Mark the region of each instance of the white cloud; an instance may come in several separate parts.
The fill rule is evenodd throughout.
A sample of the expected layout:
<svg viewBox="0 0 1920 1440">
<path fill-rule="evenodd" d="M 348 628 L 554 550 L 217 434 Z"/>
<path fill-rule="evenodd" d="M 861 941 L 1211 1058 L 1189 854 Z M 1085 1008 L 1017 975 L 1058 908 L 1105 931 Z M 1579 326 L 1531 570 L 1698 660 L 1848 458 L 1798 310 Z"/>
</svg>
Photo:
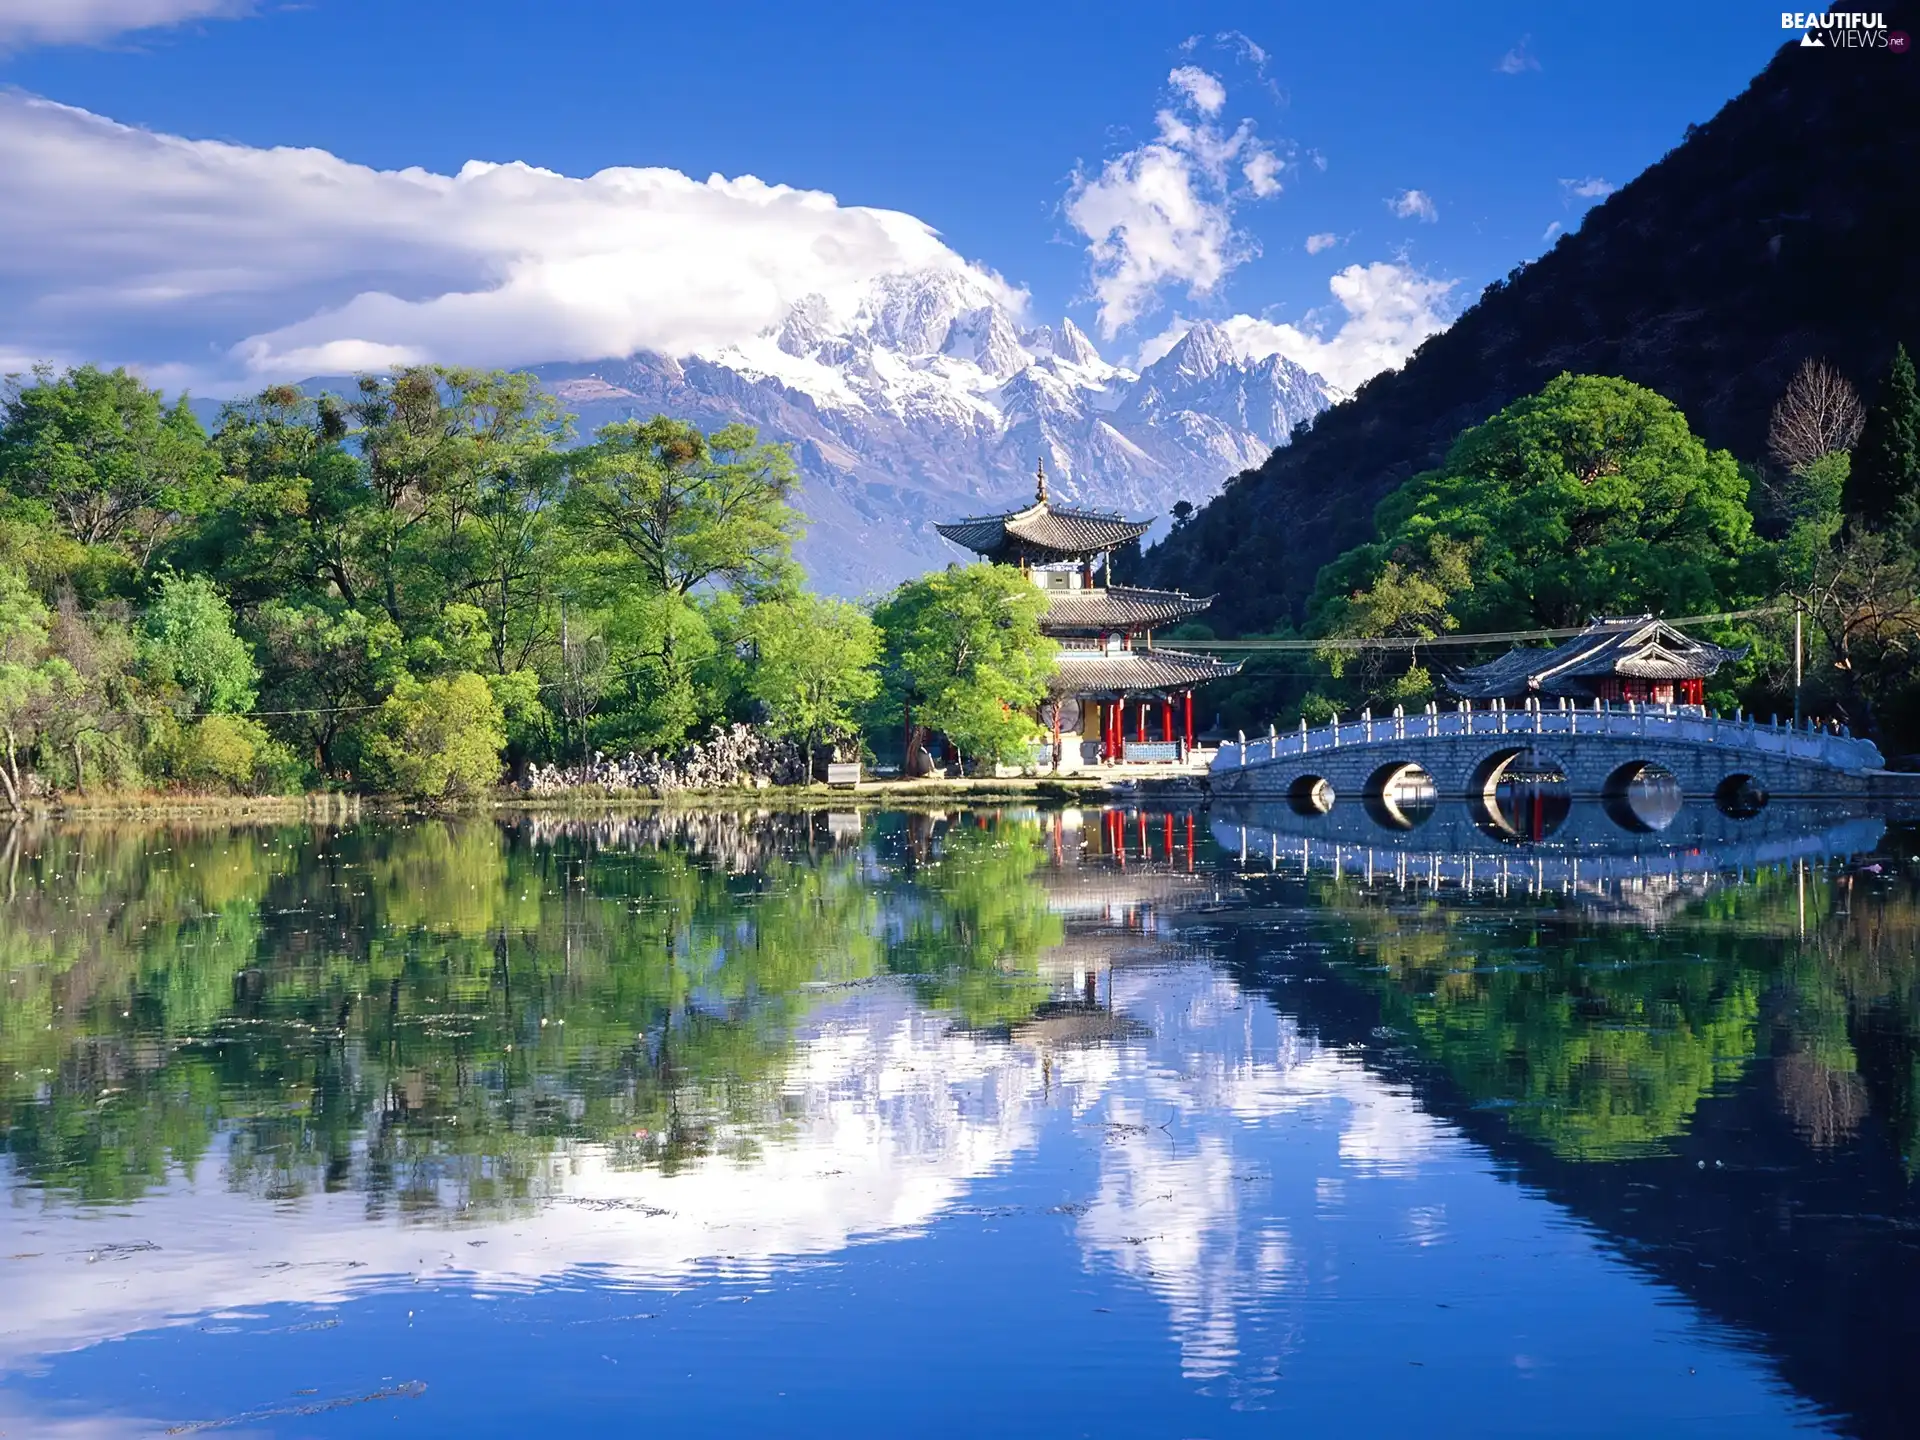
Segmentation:
<svg viewBox="0 0 1920 1440">
<path fill-rule="evenodd" d="M 1553 221 L 1546 228 L 1541 237 L 1542 241 L 1549 241 L 1555 238 L 1564 228 L 1561 222 Z"/>
<path fill-rule="evenodd" d="M 255 0 L 0 0 L 0 49 L 17 49 L 37 45 L 97 42 L 125 32 L 159 28 L 197 19 L 232 18 L 252 12 Z"/>
<path fill-rule="evenodd" d="M 1250 157 L 1243 167 L 1243 175 L 1256 198 L 1267 198 L 1280 193 L 1283 187 L 1278 177 L 1284 163 L 1273 152 L 1259 149 Z"/>
<path fill-rule="evenodd" d="M 1076 173 L 1063 207 L 1068 222 L 1087 240 L 1101 332 L 1109 338 L 1156 307 L 1161 288 L 1180 284 L 1193 297 L 1212 292 L 1231 269 L 1258 251 L 1252 241 L 1233 228 L 1236 201 L 1248 194 L 1257 199 L 1279 194 L 1282 159 L 1254 137 L 1252 122 L 1243 120 L 1230 132 L 1209 121 L 1225 101 L 1224 89 L 1213 81 L 1219 95 L 1185 77 L 1213 78 L 1195 67 L 1179 67 L 1168 76 L 1176 93 L 1200 118 L 1190 118 L 1171 106 L 1158 112 L 1155 138 L 1108 161 L 1097 174 Z M 1235 195 L 1234 174 L 1246 181 L 1246 193 Z"/>
<path fill-rule="evenodd" d="M 1320 232 L 1308 236 L 1305 242 L 1306 251 L 1310 255 L 1318 254 L 1339 244 L 1338 236 L 1332 232 Z"/>
<path fill-rule="evenodd" d="M 1385 201 L 1393 214 L 1402 219 L 1417 219 L 1425 223 L 1437 222 L 1439 215 L 1437 206 L 1430 196 L 1418 189 L 1409 189 Z"/>
<path fill-rule="evenodd" d="M 1530 35 L 1522 37 L 1521 41 L 1502 56 L 1494 68 L 1501 74 L 1516 75 L 1529 71 L 1537 71 L 1541 68 L 1539 62 L 1530 51 Z"/>
<path fill-rule="evenodd" d="M 1216 323 L 1227 332 L 1237 354 L 1251 360 L 1279 353 L 1348 393 L 1378 372 L 1398 367 L 1421 341 L 1447 327 L 1446 303 L 1456 282 L 1434 278 L 1401 263 L 1352 264 L 1329 278 L 1329 288 L 1339 307 L 1338 324 L 1325 312 L 1310 313 L 1304 328 L 1241 314 Z M 1192 321 L 1178 320 L 1166 330 L 1142 344 L 1138 359 L 1143 366 L 1166 354 L 1191 326 Z"/>
<path fill-rule="evenodd" d="M 1596 177 L 1587 177 L 1580 179 L 1561 178 L 1560 183 L 1565 197 L 1569 202 L 1576 198 L 1581 199 L 1602 200 L 1619 188 L 1604 179 Z"/>
<path fill-rule="evenodd" d="M 155 134 L 22 94 L 0 95 L 0 354 L 137 363 L 159 382 L 233 391 L 261 381 L 422 360 L 502 365 L 623 355 L 644 347 L 678 355 L 745 340 L 774 323 L 804 295 L 845 296 L 881 273 L 966 265 L 923 221 L 897 212 L 842 205 L 832 196 L 743 178 L 694 180 L 674 170 L 621 168 L 578 179 L 523 165 L 470 162 L 456 174 L 368 169 L 316 149 L 262 149 Z M 1018 307 L 1021 299 L 995 278 L 981 276 Z"/>
<path fill-rule="evenodd" d="M 1175 68 L 1169 75 L 1169 82 L 1179 91 L 1185 95 L 1192 106 L 1204 115 L 1216 116 L 1224 106 L 1227 92 L 1218 77 L 1197 66 L 1188 65 Z"/>
</svg>

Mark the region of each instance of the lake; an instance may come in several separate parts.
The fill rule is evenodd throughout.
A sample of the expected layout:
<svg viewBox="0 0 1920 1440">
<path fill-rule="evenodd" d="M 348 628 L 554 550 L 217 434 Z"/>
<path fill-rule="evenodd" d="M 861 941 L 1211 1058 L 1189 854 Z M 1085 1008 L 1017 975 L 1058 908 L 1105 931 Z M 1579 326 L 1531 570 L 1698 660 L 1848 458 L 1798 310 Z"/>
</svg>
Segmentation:
<svg viewBox="0 0 1920 1440">
<path fill-rule="evenodd" d="M 513 816 L 322 825 L 17 827 L 0 833 L 0 1432 L 10 1437 L 463 1435 L 1120 1436 L 1909 1433 L 1920 1408 L 1920 953 L 1920 833 L 1884 818 L 1782 808 L 1735 818 L 1682 806 L 1653 823 L 1576 811 L 1540 842 L 1437 817 L 1137 808 Z"/>
</svg>

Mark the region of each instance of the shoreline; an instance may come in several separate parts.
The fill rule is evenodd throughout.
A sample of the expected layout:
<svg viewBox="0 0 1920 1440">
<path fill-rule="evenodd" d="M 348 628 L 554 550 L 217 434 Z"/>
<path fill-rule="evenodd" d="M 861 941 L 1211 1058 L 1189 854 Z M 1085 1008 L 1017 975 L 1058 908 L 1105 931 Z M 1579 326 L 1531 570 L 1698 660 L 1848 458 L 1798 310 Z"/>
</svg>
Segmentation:
<svg viewBox="0 0 1920 1440">
<path fill-rule="evenodd" d="M 658 794 L 580 788 L 545 795 L 504 790 L 458 803 L 430 804 L 394 796 L 317 792 L 294 796 L 251 796 L 107 794 L 30 802 L 20 813 L 0 813 L 0 823 L 41 821 L 192 820 L 341 822 L 392 815 L 474 815 L 504 812 L 636 811 L 711 808 L 837 808 L 879 804 L 905 806 L 971 801 L 1044 801 L 1058 803 L 1146 794 L 1204 801 L 1208 791 L 1195 775 L 1144 776 L 1117 786 L 1112 780 L 1053 776 L 959 779 L 867 780 L 852 788 L 823 784 L 676 790 Z"/>
</svg>

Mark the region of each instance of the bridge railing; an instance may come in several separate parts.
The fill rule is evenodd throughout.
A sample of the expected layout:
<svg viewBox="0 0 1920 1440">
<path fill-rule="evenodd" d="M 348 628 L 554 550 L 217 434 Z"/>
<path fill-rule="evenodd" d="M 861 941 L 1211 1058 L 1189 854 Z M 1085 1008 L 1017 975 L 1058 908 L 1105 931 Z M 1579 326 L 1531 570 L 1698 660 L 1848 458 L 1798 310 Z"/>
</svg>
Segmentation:
<svg viewBox="0 0 1920 1440">
<path fill-rule="evenodd" d="M 1842 733 L 1759 720 L 1749 716 L 1715 716 L 1699 706 L 1632 704 L 1581 709 L 1573 705 L 1485 709 L 1428 707 L 1423 713 L 1375 717 L 1365 711 L 1359 719 L 1281 733 L 1271 728 L 1267 736 L 1222 743 L 1212 766 L 1215 771 L 1235 770 L 1334 750 L 1467 736 L 1537 737 L 1598 735 L 1700 744 L 1801 760 L 1845 771 L 1878 769 L 1884 761 L 1873 743 Z"/>
</svg>

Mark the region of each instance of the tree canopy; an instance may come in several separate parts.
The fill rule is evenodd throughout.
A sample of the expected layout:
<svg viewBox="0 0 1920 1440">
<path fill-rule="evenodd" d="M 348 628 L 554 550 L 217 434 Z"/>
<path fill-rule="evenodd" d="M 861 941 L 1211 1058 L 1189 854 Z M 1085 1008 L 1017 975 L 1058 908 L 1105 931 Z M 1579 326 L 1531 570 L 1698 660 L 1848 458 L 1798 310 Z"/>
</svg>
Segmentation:
<svg viewBox="0 0 1920 1440">
<path fill-rule="evenodd" d="M 1040 622 L 1049 607 L 1045 594 L 1015 568 L 983 563 L 949 568 L 903 585 L 875 610 L 874 619 L 884 638 L 885 714 L 944 732 L 964 753 L 991 758 L 1011 758 L 1040 731 L 1028 713 L 1043 699 L 1058 647 L 1040 633 Z"/>
</svg>

